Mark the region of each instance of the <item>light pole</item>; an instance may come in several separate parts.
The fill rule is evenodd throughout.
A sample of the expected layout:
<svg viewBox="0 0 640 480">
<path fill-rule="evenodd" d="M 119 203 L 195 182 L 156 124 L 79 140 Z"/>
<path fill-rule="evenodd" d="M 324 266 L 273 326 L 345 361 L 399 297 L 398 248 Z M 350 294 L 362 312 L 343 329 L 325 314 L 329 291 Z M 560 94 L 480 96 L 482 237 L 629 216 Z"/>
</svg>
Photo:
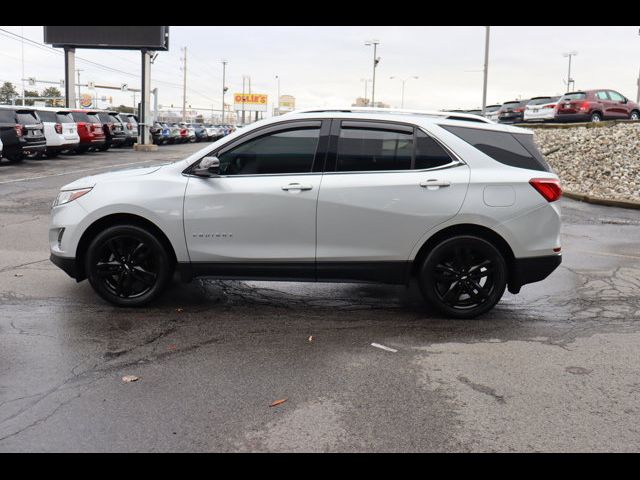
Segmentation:
<svg viewBox="0 0 640 480">
<path fill-rule="evenodd" d="M 487 83 L 488 79 L 488 72 L 489 52 L 490 30 L 490 26 L 486 26 L 485 43 L 485 56 L 484 60 L 483 81 L 483 87 L 482 110 L 482 115 L 484 116 L 486 112 Z"/>
<path fill-rule="evenodd" d="M 372 80 L 370 79 L 363 78 L 362 77 L 361 82 L 364 82 L 365 86 L 364 95 L 364 103 L 367 104 L 368 102 L 368 83 Z"/>
<path fill-rule="evenodd" d="M 365 46 L 373 46 L 373 65 L 372 88 L 372 93 L 371 106 L 375 108 L 375 80 L 376 68 L 380 60 L 377 56 L 377 46 L 380 44 L 379 40 L 369 40 L 365 42 Z"/>
<path fill-rule="evenodd" d="M 279 75 L 276 75 L 275 78 L 277 81 L 277 114 L 279 117 L 280 113 L 280 79 Z"/>
<path fill-rule="evenodd" d="M 640 103 L 640 72 L 639 70 L 639 74 L 637 82 L 638 87 L 637 94 L 637 98 L 636 103 Z M 640 30 L 639 28 L 638 34 L 640 37 Z"/>
<path fill-rule="evenodd" d="M 420 77 L 416 76 L 412 76 L 408 78 L 404 79 L 395 76 L 391 76 L 390 79 L 397 79 L 401 81 L 402 83 L 401 104 L 401 108 L 404 108 L 404 102 L 405 84 L 408 80 L 413 79 L 417 79 Z"/>
<path fill-rule="evenodd" d="M 578 52 L 576 51 L 573 51 L 569 52 L 563 53 L 563 57 L 567 58 L 568 57 L 569 58 L 568 65 L 567 87 L 567 92 L 571 91 L 571 86 L 573 83 L 573 88 L 575 88 L 575 82 L 571 77 L 571 61 L 573 56 L 577 56 Z"/>
<path fill-rule="evenodd" d="M 225 102 L 225 95 L 227 90 L 226 83 L 226 66 L 228 62 L 226 60 L 222 60 L 223 70 L 222 94 L 222 104 L 221 123 L 224 124 Z"/>
</svg>

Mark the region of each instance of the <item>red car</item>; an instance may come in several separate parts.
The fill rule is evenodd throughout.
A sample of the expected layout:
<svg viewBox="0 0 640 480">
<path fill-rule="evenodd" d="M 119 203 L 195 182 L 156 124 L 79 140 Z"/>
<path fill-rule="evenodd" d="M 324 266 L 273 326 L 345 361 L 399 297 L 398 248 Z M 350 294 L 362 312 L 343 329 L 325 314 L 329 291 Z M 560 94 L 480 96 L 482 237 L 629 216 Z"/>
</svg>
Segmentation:
<svg viewBox="0 0 640 480">
<path fill-rule="evenodd" d="M 97 114 L 83 110 L 73 110 L 70 112 L 77 125 L 77 130 L 80 137 L 80 143 L 75 149 L 76 153 L 83 153 L 91 149 L 97 149 L 105 146 L 106 138 L 103 129 L 102 121 L 98 118 Z"/>
<path fill-rule="evenodd" d="M 619 119 L 625 119 L 640 120 L 640 106 L 636 103 L 628 99 L 619 93 L 612 90 L 604 89 L 598 90 L 587 90 L 567 93 L 561 97 L 556 106 L 556 111 L 555 120 L 561 122 L 582 122 L 586 121 L 597 122 L 604 120 Z"/>
</svg>

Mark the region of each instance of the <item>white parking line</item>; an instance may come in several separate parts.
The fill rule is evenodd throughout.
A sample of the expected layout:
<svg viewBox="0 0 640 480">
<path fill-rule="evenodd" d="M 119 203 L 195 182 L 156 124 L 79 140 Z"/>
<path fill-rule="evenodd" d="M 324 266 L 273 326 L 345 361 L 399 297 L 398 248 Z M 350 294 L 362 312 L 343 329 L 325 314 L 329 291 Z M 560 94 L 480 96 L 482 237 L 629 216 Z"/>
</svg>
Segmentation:
<svg viewBox="0 0 640 480">
<path fill-rule="evenodd" d="M 143 161 L 127 163 L 123 164 L 109 165 L 98 167 L 70 171 L 47 175 L 36 176 L 10 180 L 0 181 L 0 185 L 4 184 L 15 183 L 59 176 L 69 175 L 91 171 L 110 168 L 117 167 L 122 167 L 127 166 L 147 163 L 152 162 L 158 159 L 151 159 Z"/>
<path fill-rule="evenodd" d="M 397 353 L 398 350 L 392 348 L 376 343 L 371 343 L 371 346 L 387 351 L 394 353 Z"/>
</svg>

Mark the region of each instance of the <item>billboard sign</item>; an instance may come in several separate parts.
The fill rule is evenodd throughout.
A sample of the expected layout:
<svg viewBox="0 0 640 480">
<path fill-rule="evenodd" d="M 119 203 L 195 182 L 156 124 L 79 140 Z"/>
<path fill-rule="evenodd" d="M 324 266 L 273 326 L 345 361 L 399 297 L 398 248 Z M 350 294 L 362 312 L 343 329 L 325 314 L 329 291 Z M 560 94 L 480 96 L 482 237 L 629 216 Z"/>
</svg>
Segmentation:
<svg viewBox="0 0 640 480">
<path fill-rule="evenodd" d="M 81 108 L 91 108 L 93 104 L 93 96 L 89 94 L 82 94 L 80 98 L 80 104 Z"/>
<path fill-rule="evenodd" d="M 50 44 L 56 47 L 88 48 L 105 49 L 151 50 L 164 51 L 169 50 L 169 26 L 44 26 L 44 43 Z"/>
<path fill-rule="evenodd" d="M 234 93 L 234 110 L 239 111 L 249 111 L 266 112 L 267 110 L 268 95 L 264 94 L 250 94 Z"/>
</svg>

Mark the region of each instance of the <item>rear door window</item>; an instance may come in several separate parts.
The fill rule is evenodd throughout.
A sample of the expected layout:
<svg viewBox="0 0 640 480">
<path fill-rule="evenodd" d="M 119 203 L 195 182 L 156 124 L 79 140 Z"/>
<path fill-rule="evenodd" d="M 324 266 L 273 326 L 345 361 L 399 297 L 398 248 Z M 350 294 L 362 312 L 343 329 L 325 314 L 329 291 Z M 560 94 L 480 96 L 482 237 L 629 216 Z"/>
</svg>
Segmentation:
<svg viewBox="0 0 640 480">
<path fill-rule="evenodd" d="M 534 170 L 551 171 L 543 156 L 533 141 L 533 134 L 515 134 L 508 132 L 504 132 L 464 127 L 442 125 L 441 127 L 457 136 L 474 147 L 500 163 L 514 167 Z"/>
<path fill-rule="evenodd" d="M 600 100 L 606 100 L 606 101 L 610 100 L 610 99 L 606 91 L 599 91 L 596 93 L 596 97 Z"/>
<path fill-rule="evenodd" d="M 99 118 L 97 114 L 88 114 L 87 116 L 89 120 L 89 122 L 94 123 L 102 123 L 101 119 Z"/>
<path fill-rule="evenodd" d="M 337 171 L 341 172 L 358 171 L 373 171 L 406 170 L 411 168 L 413 149 L 413 132 L 394 131 L 391 126 L 386 130 L 374 128 L 359 127 L 351 128 L 347 122 L 343 122 L 338 141 L 337 152 Z"/>
</svg>

